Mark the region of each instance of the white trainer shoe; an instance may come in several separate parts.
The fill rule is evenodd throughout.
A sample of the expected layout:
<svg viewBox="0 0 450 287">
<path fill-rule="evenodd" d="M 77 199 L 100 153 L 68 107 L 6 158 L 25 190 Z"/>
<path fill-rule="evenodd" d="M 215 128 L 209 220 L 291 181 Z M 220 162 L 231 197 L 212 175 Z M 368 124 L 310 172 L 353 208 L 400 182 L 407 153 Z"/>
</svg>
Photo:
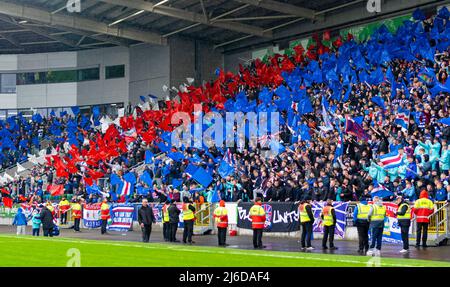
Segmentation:
<svg viewBox="0 0 450 287">
<path fill-rule="evenodd" d="M 381 256 L 381 251 L 376 249 L 374 253 L 374 256 Z"/>
<path fill-rule="evenodd" d="M 406 249 L 403 249 L 398 252 L 400 253 L 404 253 L 402 254 L 407 253 L 410 251 Z"/>
<path fill-rule="evenodd" d="M 369 249 L 366 254 L 368 256 L 373 256 L 374 255 L 374 251 L 371 249 Z"/>
<path fill-rule="evenodd" d="M 308 247 L 305 249 L 310 250 L 314 250 L 315 248 L 311 246 L 312 247 Z"/>
</svg>

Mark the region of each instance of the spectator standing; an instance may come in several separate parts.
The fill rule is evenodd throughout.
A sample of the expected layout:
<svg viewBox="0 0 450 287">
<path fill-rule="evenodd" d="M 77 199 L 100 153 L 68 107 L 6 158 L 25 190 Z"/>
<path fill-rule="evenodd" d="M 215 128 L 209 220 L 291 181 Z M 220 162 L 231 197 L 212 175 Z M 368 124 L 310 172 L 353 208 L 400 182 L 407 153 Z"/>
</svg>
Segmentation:
<svg viewBox="0 0 450 287">
<path fill-rule="evenodd" d="M 169 241 L 172 242 L 178 242 L 180 241 L 176 240 L 176 234 L 178 227 L 179 220 L 179 216 L 181 212 L 176 205 L 176 201 L 172 201 L 169 208 L 168 209 L 169 216 L 170 232 L 170 236 Z"/>
<path fill-rule="evenodd" d="M 35 236 L 39 236 L 41 221 L 40 216 L 37 210 L 35 210 L 33 211 L 32 220 L 32 235 Z"/>
<path fill-rule="evenodd" d="M 53 237 L 53 229 L 54 225 L 52 212 L 51 211 L 48 207 L 47 204 L 45 207 L 44 205 L 40 213 L 40 217 L 42 224 L 43 232 L 43 236 L 48 237 L 48 236 Z"/>
<path fill-rule="evenodd" d="M 157 222 L 154 216 L 153 209 L 148 203 L 148 199 L 143 199 L 142 202 L 142 207 L 139 209 L 138 214 L 138 221 L 142 231 L 142 234 L 143 242 L 148 243 L 150 238 L 152 227 L 152 223 L 153 223 Z"/>
<path fill-rule="evenodd" d="M 24 235 L 26 234 L 26 230 L 27 220 L 22 208 L 18 208 L 17 214 L 15 215 L 14 220 L 12 224 L 14 227 L 15 225 L 17 229 L 16 234 L 19 235 Z"/>
</svg>

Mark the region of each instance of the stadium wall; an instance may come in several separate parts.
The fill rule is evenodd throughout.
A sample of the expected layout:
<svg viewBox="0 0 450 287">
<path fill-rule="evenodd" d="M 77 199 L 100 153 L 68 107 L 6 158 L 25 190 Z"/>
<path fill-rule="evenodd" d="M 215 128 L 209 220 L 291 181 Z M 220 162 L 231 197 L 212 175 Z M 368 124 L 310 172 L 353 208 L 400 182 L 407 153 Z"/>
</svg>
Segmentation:
<svg viewBox="0 0 450 287">
<path fill-rule="evenodd" d="M 46 82 L 21 83 L 16 86 L 14 93 L 0 93 L 0 109 L 13 109 L 78 106 L 115 103 L 134 104 L 139 102 L 139 96 L 153 94 L 164 100 L 168 94 L 162 90 L 163 85 L 179 88 L 181 84 L 186 83 L 186 77 L 195 78 L 195 85 L 200 85 L 205 81 L 213 80 L 216 76 L 214 72 L 218 68 L 223 68 L 223 56 L 221 52 L 213 49 L 212 45 L 207 42 L 180 38 L 172 38 L 167 46 L 140 44 L 129 47 L 117 47 L 66 52 L 7 55 L 0 55 L 0 74 L 29 74 L 41 72 L 53 72 L 88 69 L 99 69 L 98 77 L 80 80 L 54 83 Z M 124 65 L 124 75 L 116 78 L 107 79 L 105 69 L 110 66 Z"/>
</svg>

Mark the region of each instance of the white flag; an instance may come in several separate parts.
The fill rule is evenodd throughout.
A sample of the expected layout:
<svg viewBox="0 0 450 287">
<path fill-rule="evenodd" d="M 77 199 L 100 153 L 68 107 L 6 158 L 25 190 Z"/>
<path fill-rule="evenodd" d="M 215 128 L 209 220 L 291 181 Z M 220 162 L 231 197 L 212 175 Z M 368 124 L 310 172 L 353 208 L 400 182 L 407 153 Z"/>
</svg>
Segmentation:
<svg viewBox="0 0 450 287">
<path fill-rule="evenodd" d="M 124 117 L 125 113 L 125 108 L 119 108 L 118 111 L 118 118 Z"/>
<path fill-rule="evenodd" d="M 17 164 L 17 173 L 20 173 L 26 170 L 26 168 L 25 168 L 21 165 L 18 163 Z"/>
</svg>

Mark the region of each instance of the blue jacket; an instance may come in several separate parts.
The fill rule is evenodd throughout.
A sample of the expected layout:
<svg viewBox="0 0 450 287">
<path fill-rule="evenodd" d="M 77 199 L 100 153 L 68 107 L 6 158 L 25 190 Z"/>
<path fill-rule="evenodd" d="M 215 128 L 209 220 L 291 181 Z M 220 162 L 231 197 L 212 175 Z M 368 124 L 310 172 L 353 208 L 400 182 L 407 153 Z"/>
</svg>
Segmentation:
<svg viewBox="0 0 450 287">
<path fill-rule="evenodd" d="M 446 201 L 447 199 L 447 192 L 445 188 L 441 188 L 436 191 L 436 196 L 435 194 L 436 200 L 437 201 Z"/>
<path fill-rule="evenodd" d="M 26 217 L 23 212 L 21 207 L 20 209 L 19 207 L 18 212 L 14 218 L 13 225 L 21 226 L 23 225 L 27 225 L 27 221 Z"/>
</svg>

